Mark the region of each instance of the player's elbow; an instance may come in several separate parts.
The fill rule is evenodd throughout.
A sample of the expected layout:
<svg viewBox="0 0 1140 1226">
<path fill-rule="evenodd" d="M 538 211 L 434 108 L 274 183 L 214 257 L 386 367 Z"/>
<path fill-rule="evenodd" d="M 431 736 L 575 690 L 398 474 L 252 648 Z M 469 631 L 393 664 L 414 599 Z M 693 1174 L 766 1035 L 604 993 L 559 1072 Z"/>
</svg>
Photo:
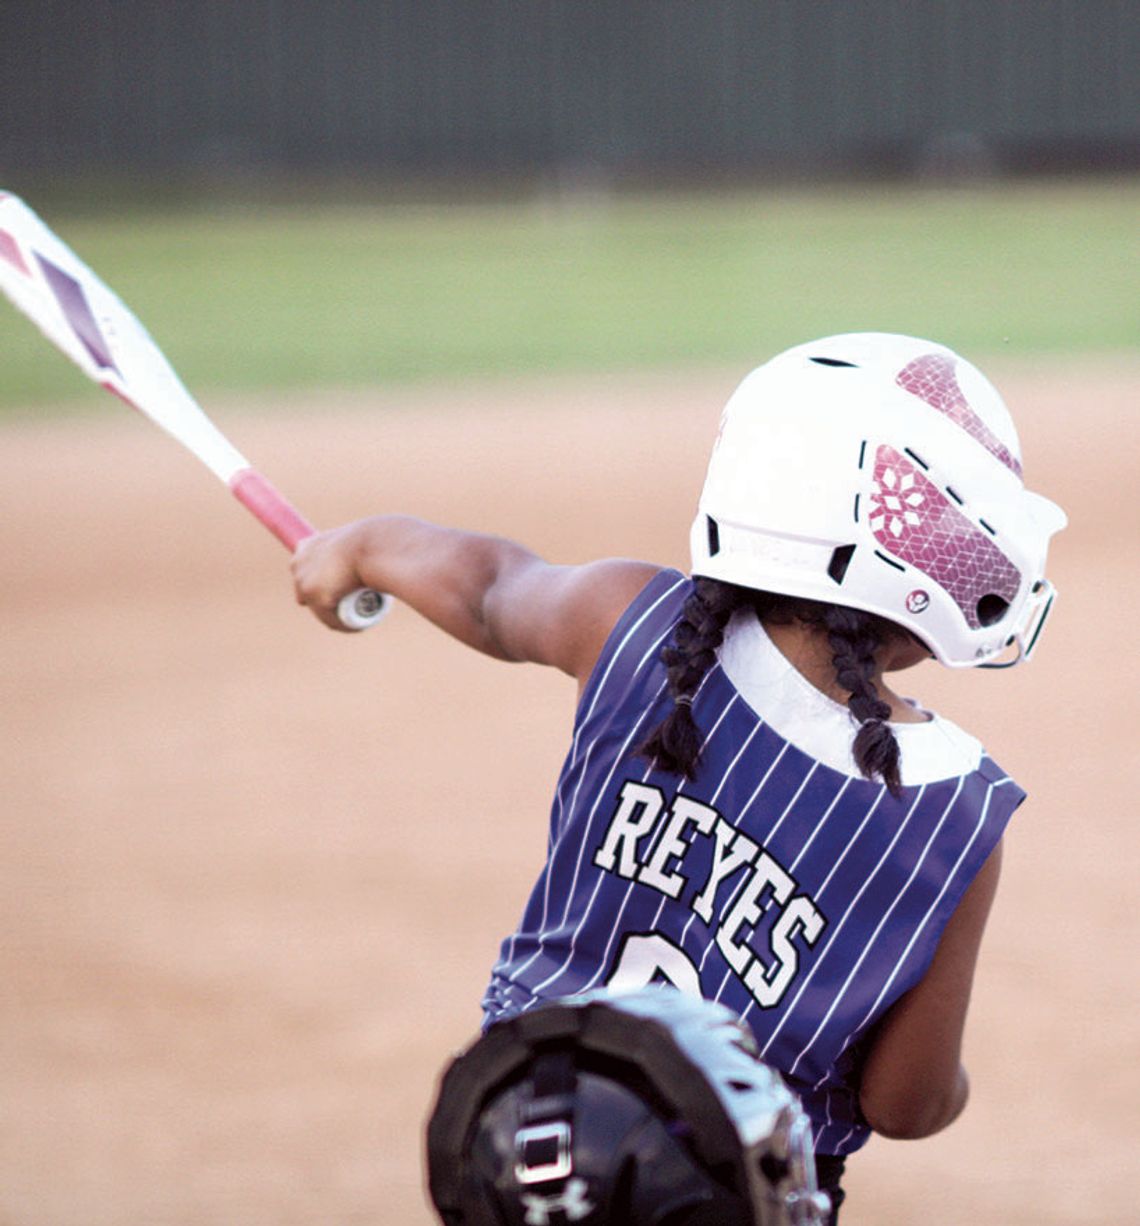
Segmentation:
<svg viewBox="0 0 1140 1226">
<path fill-rule="evenodd" d="M 887 1096 L 878 1096 L 865 1090 L 860 1096 L 860 1108 L 871 1129 L 883 1137 L 898 1140 L 916 1140 L 931 1136 L 945 1129 L 961 1114 L 968 1100 L 969 1088 L 965 1071 L 960 1065 L 953 1086 L 942 1088 L 926 1086 L 909 1086 L 905 1091 Z"/>
<path fill-rule="evenodd" d="M 873 1132 L 888 1139 L 897 1140 L 919 1140 L 933 1135 L 941 1131 L 953 1121 L 954 1115 L 934 1110 L 875 1113 L 866 1117 Z"/>
</svg>

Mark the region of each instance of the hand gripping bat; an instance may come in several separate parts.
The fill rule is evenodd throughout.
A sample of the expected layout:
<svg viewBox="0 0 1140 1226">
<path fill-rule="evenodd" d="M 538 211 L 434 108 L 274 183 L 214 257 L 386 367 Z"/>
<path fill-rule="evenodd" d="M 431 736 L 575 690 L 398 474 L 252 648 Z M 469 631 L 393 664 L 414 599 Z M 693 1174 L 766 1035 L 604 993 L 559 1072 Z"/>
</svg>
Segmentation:
<svg viewBox="0 0 1140 1226">
<path fill-rule="evenodd" d="M 84 374 L 159 426 L 194 454 L 229 488 L 235 497 L 291 551 L 316 530 L 231 444 L 204 412 L 136 316 L 93 271 L 16 196 L 0 189 L 0 289 Z M 339 619 L 347 629 L 362 630 L 380 620 L 392 602 L 387 595 L 363 588 L 346 595 L 337 606 Z"/>
</svg>

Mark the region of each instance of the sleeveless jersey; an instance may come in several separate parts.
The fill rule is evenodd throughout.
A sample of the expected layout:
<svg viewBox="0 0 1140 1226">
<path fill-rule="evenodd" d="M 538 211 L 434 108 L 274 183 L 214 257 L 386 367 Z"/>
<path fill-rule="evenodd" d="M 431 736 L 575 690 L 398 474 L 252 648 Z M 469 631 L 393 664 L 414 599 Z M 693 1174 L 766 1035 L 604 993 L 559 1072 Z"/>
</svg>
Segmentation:
<svg viewBox="0 0 1140 1226">
<path fill-rule="evenodd" d="M 730 1006 L 752 1027 L 764 1060 L 780 1071 L 800 1097 L 813 1125 L 817 1153 L 844 1154 L 859 1148 L 870 1135 L 857 1098 L 860 1045 L 884 1010 L 922 978 L 950 915 L 1026 794 L 970 738 L 945 720 L 892 725 L 903 750 L 901 795 L 860 776 L 850 756 L 855 724 L 847 712 L 803 679 L 771 643 L 754 614 L 737 615 L 693 702 L 693 716 L 704 738 L 696 780 L 654 769 L 637 748 L 671 708 L 661 654 L 693 582 L 668 569 L 652 579 L 612 631 L 583 694 L 552 808 L 547 859 L 516 932 L 504 942 L 483 1002 L 486 1025 L 536 1004 L 608 984 L 617 989 L 661 981 Z"/>
</svg>

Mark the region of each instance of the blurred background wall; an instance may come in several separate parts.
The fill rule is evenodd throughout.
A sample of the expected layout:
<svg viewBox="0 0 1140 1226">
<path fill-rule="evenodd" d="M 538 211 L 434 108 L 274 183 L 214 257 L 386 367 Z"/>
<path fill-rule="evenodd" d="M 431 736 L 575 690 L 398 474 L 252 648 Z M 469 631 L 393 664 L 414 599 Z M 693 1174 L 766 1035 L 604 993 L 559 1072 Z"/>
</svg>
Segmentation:
<svg viewBox="0 0 1140 1226">
<path fill-rule="evenodd" d="M 10 183 L 33 176 L 92 173 L 146 180 L 178 174 L 235 180 L 328 175 L 444 181 L 453 176 L 601 178 L 605 182 L 697 179 L 722 176 L 889 174 L 1134 169 L 1140 164 L 1140 9 L 1135 0 L 180 0 L 0 0 L 0 174 Z"/>
</svg>

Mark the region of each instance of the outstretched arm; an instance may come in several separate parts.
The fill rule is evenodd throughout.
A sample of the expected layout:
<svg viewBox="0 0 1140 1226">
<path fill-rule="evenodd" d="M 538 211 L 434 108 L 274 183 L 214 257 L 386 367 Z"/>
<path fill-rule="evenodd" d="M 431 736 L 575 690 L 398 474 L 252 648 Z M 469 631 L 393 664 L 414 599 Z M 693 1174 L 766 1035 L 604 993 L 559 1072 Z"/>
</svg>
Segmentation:
<svg viewBox="0 0 1140 1226">
<path fill-rule="evenodd" d="M 553 566 L 519 544 L 503 538 L 442 527 L 408 516 L 378 516 L 313 536 L 298 546 L 292 564 L 297 600 L 333 629 L 343 629 L 335 613 L 338 600 L 360 585 L 387 592 L 469 646 L 502 660 L 535 662 L 554 666 L 584 682 L 617 618 L 659 568 L 646 563 L 613 559 L 576 566 Z"/>
<path fill-rule="evenodd" d="M 999 842 L 968 889 L 947 924 L 931 964 L 922 980 L 894 1004 L 880 1024 L 861 1073 L 860 1106 L 873 1130 L 895 1139 L 914 1139 L 930 1135 L 948 1126 L 964 1109 L 968 1095 L 968 1080 L 961 1062 L 961 1044 L 979 947 L 1000 875 L 1001 846 Z"/>
</svg>

